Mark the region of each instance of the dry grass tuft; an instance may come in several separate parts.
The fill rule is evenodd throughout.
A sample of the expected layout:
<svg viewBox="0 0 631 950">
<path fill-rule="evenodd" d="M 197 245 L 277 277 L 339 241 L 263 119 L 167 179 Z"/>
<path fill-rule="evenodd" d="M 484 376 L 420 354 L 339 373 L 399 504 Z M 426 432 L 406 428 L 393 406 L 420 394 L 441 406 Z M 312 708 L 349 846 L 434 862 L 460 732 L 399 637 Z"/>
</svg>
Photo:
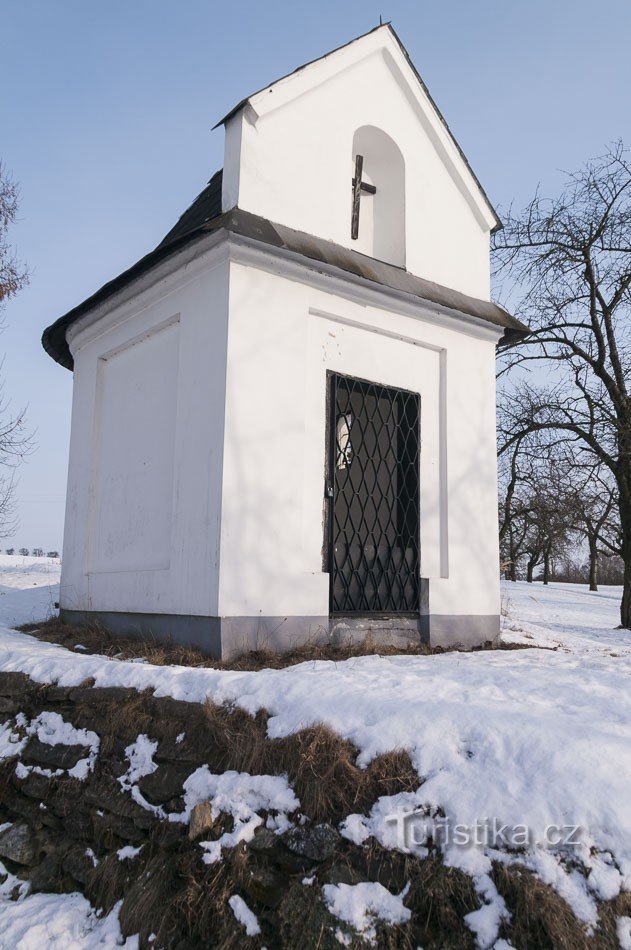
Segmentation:
<svg viewBox="0 0 631 950">
<path fill-rule="evenodd" d="M 123 936 L 139 935 L 141 947 L 153 946 L 186 948 L 205 947 L 230 948 L 250 945 L 228 905 L 228 899 L 236 892 L 240 875 L 238 851 L 216 865 L 206 866 L 200 861 L 199 850 L 184 844 L 181 849 L 168 852 L 156 850 L 124 895 L 119 917 Z M 149 936 L 155 935 L 149 945 Z"/>
<path fill-rule="evenodd" d="M 142 871 L 130 884 L 124 895 L 119 914 L 121 930 L 124 936 L 139 934 L 141 946 L 147 946 L 149 936 L 154 932 L 157 937 L 157 946 L 164 947 L 170 946 L 172 937 L 181 933 L 180 924 L 175 908 L 178 895 L 183 886 L 183 880 L 178 870 L 178 863 L 171 854 L 157 852 L 145 865 Z"/>
<path fill-rule="evenodd" d="M 106 733 L 113 736 L 136 736 L 147 731 L 150 727 L 153 720 L 154 712 L 151 691 L 145 690 L 129 697 L 125 701 L 108 704 Z"/>
<path fill-rule="evenodd" d="M 596 937 L 588 937 L 583 926 L 573 913 L 569 905 L 549 886 L 541 881 L 527 869 L 494 864 L 492 876 L 498 891 L 504 899 L 512 919 L 503 929 L 503 936 L 518 950 L 529 950 L 533 948 L 549 948 L 553 950 L 587 950 L 598 946 L 613 947 L 615 943 L 603 943 Z"/>
<path fill-rule="evenodd" d="M 326 661 L 341 662 L 360 656 L 429 655 L 445 653 L 458 648 L 431 647 L 418 641 L 404 646 L 381 645 L 369 636 L 364 641 L 338 646 L 313 641 L 281 654 L 262 649 L 245 652 L 229 661 L 214 660 L 197 648 L 184 646 L 150 637 L 125 637 L 113 634 L 97 624 L 74 625 L 54 618 L 44 623 L 23 625 L 19 629 L 44 641 L 57 643 L 73 651 L 79 645 L 79 653 L 92 653 L 122 660 L 142 658 L 155 665 L 174 665 L 243 671 L 254 671 L 262 669 L 280 669 L 306 662 Z M 522 645 L 489 642 L 479 649 L 524 649 Z"/>
<path fill-rule="evenodd" d="M 368 810 L 379 796 L 402 791 L 412 791 L 418 788 L 420 781 L 407 753 L 400 749 L 374 759 L 365 770 L 356 766 L 357 749 L 323 724 L 313 726 L 281 739 L 268 739 L 267 734 L 267 715 L 262 713 L 253 718 L 241 710 L 219 706 L 208 701 L 204 708 L 212 751 L 212 767 L 223 771 L 232 769 L 260 774 L 287 774 L 301 802 L 302 811 L 316 821 L 339 821 L 352 812 Z"/>
<path fill-rule="evenodd" d="M 617 922 L 619 917 L 631 917 L 631 892 L 622 892 L 613 900 L 601 905 L 600 909 L 599 926 L 595 934 L 600 946 L 609 948 L 618 947 L 619 943 L 617 935 Z"/>
<path fill-rule="evenodd" d="M 90 873 L 86 885 L 86 895 L 93 905 L 103 909 L 105 913 L 109 913 L 116 903 L 124 897 L 129 881 L 129 863 L 120 861 L 116 853 L 105 855 Z"/>
</svg>

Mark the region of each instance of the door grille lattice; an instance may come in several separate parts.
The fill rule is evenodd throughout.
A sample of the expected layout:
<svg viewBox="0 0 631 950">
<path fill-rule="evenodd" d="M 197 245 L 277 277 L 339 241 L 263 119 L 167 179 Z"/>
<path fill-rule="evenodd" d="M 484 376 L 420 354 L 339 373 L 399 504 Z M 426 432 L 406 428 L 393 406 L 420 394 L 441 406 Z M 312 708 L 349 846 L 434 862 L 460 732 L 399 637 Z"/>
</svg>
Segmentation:
<svg viewBox="0 0 631 950">
<path fill-rule="evenodd" d="M 331 373 L 329 400 L 329 540 L 331 588 L 330 601 L 331 612 L 339 614 L 419 613 L 419 395 Z"/>
</svg>

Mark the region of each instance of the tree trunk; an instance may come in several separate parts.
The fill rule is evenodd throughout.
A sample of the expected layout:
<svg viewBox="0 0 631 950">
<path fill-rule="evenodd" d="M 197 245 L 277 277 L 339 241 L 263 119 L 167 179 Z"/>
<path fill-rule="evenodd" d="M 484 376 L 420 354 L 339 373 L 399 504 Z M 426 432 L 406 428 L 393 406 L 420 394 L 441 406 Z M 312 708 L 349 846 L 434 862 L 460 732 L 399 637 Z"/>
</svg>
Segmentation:
<svg viewBox="0 0 631 950">
<path fill-rule="evenodd" d="M 549 581 L 550 567 L 550 559 L 548 554 L 545 554 L 544 557 L 543 582 L 544 585 L 548 585 Z"/>
<path fill-rule="evenodd" d="M 629 461 L 618 474 L 617 481 L 619 493 L 619 514 L 622 539 L 621 554 L 624 564 L 623 592 L 620 610 L 621 627 L 631 629 L 631 473 Z M 628 461 L 631 457 L 631 440 L 628 436 L 631 425 L 626 427 L 627 437 L 620 446 L 621 455 Z"/>
<path fill-rule="evenodd" d="M 596 543 L 590 539 L 589 546 L 589 591 L 598 591 L 598 561 L 599 557 Z"/>
<path fill-rule="evenodd" d="M 528 584 L 533 582 L 533 574 L 535 563 L 530 559 L 527 564 L 527 580 Z"/>
<path fill-rule="evenodd" d="M 631 539 L 625 536 L 623 544 L 622 555 L 624 566 L 623 594 L 620 608 L 621 624 L 623 628 L 631 629 Z"/>
<path fill-rule="evenodd" d="M 512 582 L 516 582 L 517 578 L 516 573 L 516 561 L 512 560 L 509 567 L 508 575 L 508 579 Z"/>
</svg>

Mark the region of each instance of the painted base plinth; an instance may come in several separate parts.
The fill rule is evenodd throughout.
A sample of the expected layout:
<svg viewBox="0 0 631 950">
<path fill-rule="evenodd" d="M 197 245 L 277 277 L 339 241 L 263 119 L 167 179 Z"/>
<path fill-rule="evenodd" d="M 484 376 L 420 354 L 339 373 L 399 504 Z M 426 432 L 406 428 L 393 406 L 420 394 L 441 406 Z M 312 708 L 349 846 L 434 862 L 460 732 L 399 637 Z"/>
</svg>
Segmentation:
<svg viewBox="0 0 631 950">
<path fill-rule="evenodd" d="M 207 617 L 180 615 L 68 610 L 61 608 L 61 618 L 69 623 L 98 623 L 112 632 L 127 636 L 148 637 L 198 648 L 214 658 L 226 660 L 249 650 L 265 650 L 281 653 L 302 645 L 332 643 L 337 646 L 370 639 L 380 645 L 405 647 L 412 642 L 425 642 L 432 646 L 472 648 L 497 640 L 500 628 L 498 615 L 437 615 L 399 618 L 395 617 L 363 618 L 335 617 Z"/>
</svg>

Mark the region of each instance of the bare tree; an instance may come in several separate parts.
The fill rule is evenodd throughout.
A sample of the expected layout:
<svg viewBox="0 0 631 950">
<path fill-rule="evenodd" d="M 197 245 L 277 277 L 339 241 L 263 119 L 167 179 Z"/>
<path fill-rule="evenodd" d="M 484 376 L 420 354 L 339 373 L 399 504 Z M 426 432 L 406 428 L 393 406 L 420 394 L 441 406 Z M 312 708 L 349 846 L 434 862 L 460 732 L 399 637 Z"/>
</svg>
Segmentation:
<svg viewBox="0 0 631 950">
<path fill-rule="evenodd" d="M 25 415 L 24 410 L 13 413 L 0 382 L 0 537 L 7 537 L 15 531 L 14 509 L 15 469 L 31 448 L 31 441 L 25 430 Z M 9 228 L 16 220 L 19 202 L 19 192 L 17 186 L 0 162 L 0 317 L 6 304 L 28 281 L 27 270 L 18 261 L 15 252 L 8 239 Z"/>
<path fill-rule="evenodd" d="M 518 313 L 533 329 L 529 338 L 505 351 L 505 368 L 525 372 L 541 361 L 547 364 L 549 381 L 535 386 L 519 371 L 519 397 L 512 401 L 507 425 L 501 435 L 500 455 L 529 433 L 549 434 L 553 441 L 562 436 L 573 449 L 578 465 L 597 462 L 610 472 L 616 485 L 621 536 L 620 551 L 625 566 L 620 625 L 631 628 L 631 396 L 629 388 L 631 362 L 631 164 L 627 153 L 620 143 L 570 177 L 560 197 L 546 202 L 538 194 L 521 215 L 508 214 L 505 229 L 495 236 L 496 271 L 518 296 Z"/>
<path fill-rule="evenodd" d="M 507 578 L 516 581 L 520 562 L 525 560 L 526 580 L 532 583 L 536 567 L 543 564 L 543 580 L 546 585 L 550 581 L 552 560 L 567 556 L 576 532 L 576 504 L 575 491 L 566 476 L 566 457 L 561 445 L 542 446 L 539 433 L 530 433 L 515 441 L 500 458 L 499 475 L 500 494 L 499 519 L 500 551 Z"/>
<path fill-rule="evenodd" d="M 526 532 L 523 546 L 527 559 L 527 582 L 534 581 L 534 571 L 539 565 L 543 566 L 542 581 L 547 585 L 550 581 L 552 564 L 555 559 L 565 556 L 572 543 L 574 530 L 573 513 L 573 497 L 567 491 L 561 478 L 559 470 L 552 463 L 534 468 L 526 487 L 527 492 L 524 502 Z"/>
<path fill-rule="evenodd" d="M 574 523 L 577 531 L 584 537 L 588 550 L 589 578 L 589 587 L 591 591 L 597 591 L 600 560 L 602 556 L 610 557 L 619 555 L 621 547 L 618 517 L 618 506 L 617 489 L 608 471 L 597 465 L 587 476 L 579 470 L 574 470 L 574 478 L 578 483 L 574 491 Z"/>
</svg>

